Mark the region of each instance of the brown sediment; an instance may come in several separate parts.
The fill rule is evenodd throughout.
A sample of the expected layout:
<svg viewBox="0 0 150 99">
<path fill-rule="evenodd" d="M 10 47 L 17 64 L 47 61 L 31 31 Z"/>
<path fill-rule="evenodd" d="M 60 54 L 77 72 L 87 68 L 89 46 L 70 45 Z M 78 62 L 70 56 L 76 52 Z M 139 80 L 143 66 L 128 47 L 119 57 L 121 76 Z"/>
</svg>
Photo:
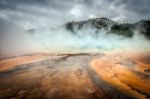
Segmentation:
<svg viewBox="0 0 150 99">
<path fill-rule="evenodd" d="M 10 69 L 19 65 L 27 64 L 31 63 L 35 63 L 43 60 L 49 59 L 53 59 L 64 56 L 65 55 L 60 56 L 48 54 L 40 53 L 42 54 L 35 54 L 19 56 L 11 58 L 8 58 L 0 61 L 0 72 L 6 71 Z"/>
<path fill-rule="evenodd" d="M 97 54 L 74 54 L 76 55 L 70 54 L 66 54 L 64 55 L 52 55 L 54 56 L 48 55 L 48 59 L 43 56 L 40 58 L 34 58 L 38 56 L 31 56 L 33 55 L 28 56 L 28 59 L 26 56 L 18 59 L 10 59 L 14 61 L 8 61 L 8 60 L 4 62 L 6 65 L 7 61 L 10 67 L 0 71 L 0 99 L 9 99 L 13 98 L 18 99 L 66 99 L 109 99 L 106 95 L 103 91 L 103 90 L 97 88 L 92 82 L 87 72 L 88 63 L 94 58 L 102 56 Z M 24 62 L 24 59 L 26 60 L 24 64 L 21 63 Z M 31 61 L 29 60 L 34 59 Z M 32 61 L 35 60 L 37 61 Z"/>
<path fill-rule="evenodd" d="M 99 79 L 104 81 L 106 83 L 113 88 L 115 88 L 120 92 L 124 93 L 124 94 L 136 99 L 144 99 L 149 98 L 150 94 L 150 74 L 148 71 L 150 68 L 150 63 L 149 65 L 148 60 L 144 60 L 146 59 L 150 59 L 148 58 L 150 54 L 146 54 L 138 53 L 139 54 L 133 53 L 128 52 L 130 53 L 124 52 L 126 53 L 121 52 L 123 53 L 117 53 L 109 54 L 99 59 L 94 59 L 91 63 L 90 65 L 91 67 L 96 73 L 99 77 Z M 144 71 L 148 70 L 147 71 L 147 72 Z M 146 58 L 145 57 L 146 55 Z"/>
</svg>

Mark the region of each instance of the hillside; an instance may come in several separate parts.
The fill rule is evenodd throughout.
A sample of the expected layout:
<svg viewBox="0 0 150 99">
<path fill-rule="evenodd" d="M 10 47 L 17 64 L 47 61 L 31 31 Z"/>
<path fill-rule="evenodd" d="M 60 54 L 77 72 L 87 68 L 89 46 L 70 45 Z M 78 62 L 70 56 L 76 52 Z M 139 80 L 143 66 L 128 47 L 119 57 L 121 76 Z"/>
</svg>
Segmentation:
<svg viewBox="0 0 150 99">
<path fill-rule="evenodd" d="M 141 34 L 143 35 L 148 39 L 150 39 L 150 21 L 148 20 L 142 20 L 136 23 L 131 23 L 133 24 L 128 23 L 124 23 L 120 24 L 107 18 L 93 18 L 95 19 L 90 19 L 82 21 L 74 22 L 76 21 L 69 22 L 65 24 L 65 28 L 70 31 L 74 34 L 78 33 L 76 32 L 83 29 L 90 28 L 96 29 L 97 30 L 92 32 L 98 33 L 102 33 L 98 31 L 103 30 L 104 30 L 109 34 L 114 34 L 126 37 L 133 37 L 133 36 L 135 32 L 136 31 L 137 31 Z"/>
</svg>

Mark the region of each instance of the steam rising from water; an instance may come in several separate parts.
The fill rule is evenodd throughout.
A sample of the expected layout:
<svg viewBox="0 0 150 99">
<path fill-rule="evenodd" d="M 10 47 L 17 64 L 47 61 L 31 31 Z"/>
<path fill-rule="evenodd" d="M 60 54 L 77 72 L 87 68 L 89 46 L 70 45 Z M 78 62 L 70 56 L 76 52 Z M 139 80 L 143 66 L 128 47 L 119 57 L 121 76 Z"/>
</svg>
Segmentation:
<svg viewBox="0 0 150 99">
<path fill-rule="evenodd" d="M 96 30 L 92 28 L 85 28 L 81 30 L 77 30 L 77 33 L 75 34 L 71 32 L 64 29 L 65 28 L 59 27 L 61 28 L 45 28 L 37 29 L 30 31 L 26 31 L 15 29 L 10 30 L 4 32 L 6 33 L 2 33 L 3 39 L 1 39 L 1 46 L 0 50 L 1 54 L 0 53 L 1 57 L 6 56 L 21 54 L 31 53 L 36 52 L 43 52 L 47 51 L 53 53 L 61 53 L 66 52 L 64 53 L 79 52 L 96 52 L 107 51 L 127 49 L 140 50 L 150 49 L 149 42 L 144 36 L 139 34 L 138 31 L 134 31 L 134 35 L 132 38 L 128 38 L 120 36 L 113 34 L 107 34 L 105 30 L 101 30 L 96 33 L 95 32 Z"/>
<path fill-rule="evenodd" d="M 37 40 L 43 49 L 47 50 L 56 51 L 82 51 L 93 51 L 108 50 L 125 49 L 148 49 L 150 48 L 149 43 L 149 41 L 144 38 L 145 37 L 141 35 L 137 32 L 139 31 L 135 31 L 133 38 L 127 38 L 113 34 L 107 34 L 106 31 L 102 30 L 101 30 L 96 33 L 94 32 L 97 30 L 90 28 L 85 28 L 81 30 L 77 30 L 77 33 L 72 33 L 69 31 L 64 30 L 66 29 L 60 28 L 62 29 L 54 30 L 50 29 L 47 33 L 39 33 L 34 36 L 35 40 L 36 38 Z"/>
</svg>

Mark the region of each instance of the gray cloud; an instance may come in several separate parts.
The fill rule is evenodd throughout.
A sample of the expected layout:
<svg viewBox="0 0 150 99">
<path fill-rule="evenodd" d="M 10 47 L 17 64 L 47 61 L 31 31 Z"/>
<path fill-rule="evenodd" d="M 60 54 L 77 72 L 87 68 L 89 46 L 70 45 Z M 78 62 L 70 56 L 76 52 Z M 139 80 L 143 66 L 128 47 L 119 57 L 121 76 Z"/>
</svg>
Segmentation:
<svg viewBox="0 0 150 99">
<path fill-rule="evenodd" d="M 61 25 L 71 20 L 82 20 L 95 17 L 105 17 L 110 18 L 117 21 L 130 20 L 134 20 L 149 19 L 150 17 L 150 0 L 0 0 L 0 18 L 1 20 L 5 20 L 27 30 L 29 29 L 44 28 L 48 28 L 52 26 L 54 27 L 60 25 Z"/>
<path fill-rule="evenodd" d="M 150 15 L 150 6 L 149 8 L 150 1 L 148 0 L 1 0 L 0 3 L 0 5 L 1 17 L 5 15 L 7 17 L 8 17 L 13 20 L 15 18 L 24 20 L 28 19 L 27 22 L 31 18 L 34 16 L 42 18 L 49 20 L 57 20 L 59 19 L 61 21 L 74 20 L 74 19 L 78 20 L 93 17 L 106 17 L 114 19 L 121 18 L 129 19 L 131 20 L 135 18 L 138 19 L 149 19 Z M 23 14 L 22 16 L 20 15 Z"/>
</svg>

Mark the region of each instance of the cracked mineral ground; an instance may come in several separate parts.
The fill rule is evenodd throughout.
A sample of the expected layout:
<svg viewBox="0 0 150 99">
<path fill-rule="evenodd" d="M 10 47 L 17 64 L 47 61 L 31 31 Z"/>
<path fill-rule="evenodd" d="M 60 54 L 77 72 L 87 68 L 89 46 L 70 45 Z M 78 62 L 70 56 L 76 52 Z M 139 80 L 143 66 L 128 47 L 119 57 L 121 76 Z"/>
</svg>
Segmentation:
<svg viewBox="0 0 150 99">
<path fill-rule="evenodd" d="M 126 55 L 120 54 L 93 53 L 65 54 L 47 54 L 33 54 L 14 57 L 9 58 L 5 59 L 1 59 L 0 64 L 0 99 L 148 99 L 150 95 L 150 73 L 149 56 L 144 56 L 139 58 L 136 54 L 135 57 L 130 57 L 130 55 L 124 54 Z"/>
<path fill-rule="evenodd" d="M 1 65 L 0 74 L 0 99 L 53 99 L 94 99 L 103 98 L 108 99 L 108 98 L 104 92 L 96 87 L 91 80 L 88 74 L 88 67 L 89 63 L 92 59 L 104 55 L 102 54 L 73 54 L 55 55 L 40 54 L 36 55 L 29 55 L 17 57 L 1 60 L 0 65 Z"/>
</svg>

